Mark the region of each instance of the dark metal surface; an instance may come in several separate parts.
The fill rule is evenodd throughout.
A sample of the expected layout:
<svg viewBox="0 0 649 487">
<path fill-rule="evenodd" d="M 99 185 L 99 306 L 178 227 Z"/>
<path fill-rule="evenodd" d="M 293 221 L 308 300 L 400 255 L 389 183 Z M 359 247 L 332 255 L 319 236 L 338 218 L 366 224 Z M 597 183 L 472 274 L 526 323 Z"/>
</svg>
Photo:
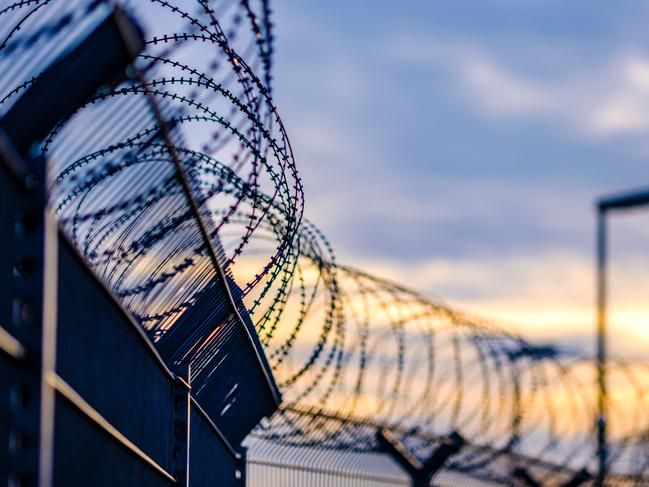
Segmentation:
<svg viewBox="0 0 649 487">
<path fill-rule="evenodd" d="M 46 211 L 45 166 L 41 158 L 27 163 L 4 160 L 8 152 L 13 157 L 15 151 L 8 140 L 4 150 L 0 157 L 0 190 L 3 194 L 0 213 L 3 218 L 0 237 L 4 241 L 0 269 L 3 273 L 0 289 L 0 325 L 3 337 L 0 352 L 5 369 L 0 380 L 3 420 L 7 423 L 0 430 L 0 439 L 4 444 L 1 450 L 0 470 L 9 484 L 48 484 L 51 473 L 51 450 L 54 397 L 43 385 L 45 374 L 53 367 L 55 314 L 52 285 L 56 278 L 56 262 L 52 259 L 56 252 L 56 227 Z M 31 169 L 26 178 L 16 177 L 16 164 Z M 32 184 L 24 184 L 28 179 Z"/>
<path fill-rule="evenodd" d="M 127 486 L 140 487 L 145 485 L 150 487 L 176 485 L 111 437 L 89 418 L 82 414 L 69 402 L 58 395 L 56 405 L 56 413 L 54 453 L 55 457 L 52 486 L 73 486 L 90 485 L 99 487 L 106 486 Z"/>
<path fill-rule="evenodd" d="M 628 209 L 649 204 L 649 190 L 645 189 L 639 190 L 631 191 L 616 195 L 601 197 L 597 202 L 597 207 L 600 211 Z"/>
<path fill-rule="evenodd" d="M 165 372 L 139 332 L 137 326 L 103 288 L 79 258 L 69 244 L 62 237 L 59 266 L 64 272 L 60 272 L 59 289 L 59 311 L 57 345 L 57 372 L 67 382 L 93 407 L 118 429 L 161 465 L 169 471 L 173 470 L 172 460 L 174 407 L 172 390 L 173 378 Z M 146 411 L 146 414 L 132 414 L 132 411 Z"/>
<path fill-rule="evenodd" d="M 217 433 L 211 426 L 206 417 L 196 408 L 192 408 L 190 421 L 191 427 L 190 435 L 191 441 L 189 469 L 190 485 L 211 485 L 239 487 L 243 486 L 242 474 L 245 463 L 241 452 L 234 456 L 224 446 Z"/>
</svg>

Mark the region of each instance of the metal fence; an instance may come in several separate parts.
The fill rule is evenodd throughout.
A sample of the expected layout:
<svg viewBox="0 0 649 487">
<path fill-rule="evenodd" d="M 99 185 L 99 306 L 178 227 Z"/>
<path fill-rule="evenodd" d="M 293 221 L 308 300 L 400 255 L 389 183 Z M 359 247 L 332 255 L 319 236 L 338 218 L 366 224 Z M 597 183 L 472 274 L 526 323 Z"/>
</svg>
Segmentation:
<svg viewBox="0 0 649 487">
<path fill-rule="evenodd" d="M 252 487 L 275 487 L 304 485 L 313 486 L 357 486 L 370 487 L 409 486 L 411 482 L 403 471 L 387 456 L 379 454 L 367 454 L 303 447 L 291 447 L 274 444 L 270 442 L 249 440 L 247 468 L 248 485 Z"/>
<path fill-rule="evenodd" d="M 284 464 L 279 462 L 269 462 L 250 459 L 247 463 L 247 474 L 250 486 L 278 487 L 285 486 L 320 486 L 343 487 L 350 486 L 367 487 L 406 486 L 410 485 L 410 481 L 403 479 L 398 479 L 359 472 L 353 472 L 341 471 L 333 469 Z"/>
<path fill-rule="evenodd" d="M 0 184 L 3 250 L 0 261 L 2 276 L 0 378 L 0 473 L 2 485 L 15 486 L 40 485 L 152 485 L 187 485 L 188 477 L 192 485 L 242 485 L 244 481 L 244 454 L 235 449 L 191 395 L 191 381 L 168 369 L 141 328 L 86 266 L 73 247 L 48 219 L 42 203 L 42 191 L 24 189 L 10 174 L 5 164 L 0 164 Z"/>
<path fill-rule="evenodd" d="M 412 486 L 412 481 L 405 471 L 388 455 L 377 452 L 364 452 L 342 451 L 317 447 L 289 446 L 278 444 L 274 442 L 251 437 L 245 441 L 248 448 L 247 471 L 248 486 L 255 487 L 318 486 L 351 487 L 362 486 L 367 487 Z M 489 482 L 443 468 L 434 478 L 432 484 L 438 486 L 448 486 L 488 487 L 500 485 L 496 482 Z"/>
<path fill-rule="evenodd" d="M 245 481 L 244 452 L 238 445 L 261 418 L 274 412 L 281 398 L 237 287 L 226 270 L 218 235 L 197 199 L 205 197 L 194 172 L 190 174 L 178 154 L 180 134 L 170 125 L 173 108 L 151 94 L 147 77 L 130 63 L 145 46 L 138 25 L 119 7 L 108 1 L 79 1 L 55 10 L 38 5 L 23 19 L 19 16 L 4 24 L 13 36 L 27 20 L 34 33 L 27 42 L 18 39 L 9 63 L 17 70 L 3 81 L 10 85 L 22 76 L 32 78 L 10 93 L 15 96 L 0 118 L 0 239 L 4 242 L 0 260 L 0 360 L 1 432 L 0 475 L 8 486 L 43 485 L 242 485 Z M 68 217 L 61 210 L 81 193 L 89 214 Z M 58 39 L 57 49 L 44 50 L 34 57 L 34 43 L 44 36 Z M 163 182 L 172 197 L 142 204 Z M 105 83 L 124 83 L 121 90 L 106 94 Z M 9 15 L 32 2 L 23 2 L 1 12 Z M 133 130 L 141 130 L 147 141 L 131 137 Z M 155 285 L 172 282 L 162 293 Z M 127 202 L 140 189 L 132 209 Z M 98 149 L 86 159 L 88 148 Z M 118 286 L 126 279 L 128 290 Z M 98 191 L 88 198 L 90 187 Z"/>
</svg>

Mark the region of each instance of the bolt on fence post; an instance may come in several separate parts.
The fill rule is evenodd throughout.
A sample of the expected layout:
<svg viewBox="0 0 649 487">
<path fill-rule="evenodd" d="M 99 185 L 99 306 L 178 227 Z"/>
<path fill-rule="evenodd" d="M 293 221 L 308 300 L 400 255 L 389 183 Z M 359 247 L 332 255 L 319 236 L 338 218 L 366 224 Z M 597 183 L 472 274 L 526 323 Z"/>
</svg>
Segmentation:
<svg viewBox="0 0 649 487">
<path fill-rule="evenodd" d="M 237 469 L 235 473 L 236 479 L 235 485 L 239 487 L 246 487 L 247 467 L 247 448 L 243 447 L 240 447 L 237 452 Z"/>
</svg>

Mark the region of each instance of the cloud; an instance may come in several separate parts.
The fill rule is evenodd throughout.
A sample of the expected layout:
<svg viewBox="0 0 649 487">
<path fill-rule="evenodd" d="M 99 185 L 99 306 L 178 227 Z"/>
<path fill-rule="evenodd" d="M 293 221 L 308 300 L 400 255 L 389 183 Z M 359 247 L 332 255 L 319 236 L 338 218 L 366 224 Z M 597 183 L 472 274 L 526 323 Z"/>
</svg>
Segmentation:
<svg viewBox="0 0 649 487">
<path fill-rule="evenodd" d="M 346 4 L 342 18 L 336 7 L 326 6 L 314 13 L 289 4 L 282 6 L 286 21 L 280 22 L 276 92 L 305 182 L 308 215 L 330 238 L 340 260 L 443 297 L 453 304 L 514 325 L 542 341 L 559 336 L 579 346 L 593 344 L 592 201 L 596 195 L 647 180 L 645 131 L 649 130 L 649 59 L 628 25 L 628 13 L 615 20 L 622 9 L 590 8 L 585 3 L 569 7 L 557 1 L 550 15 L 490 16 L 451 11 L 445 23 L 443 7 L 435 18 L 403 9 L 382 23 L 379 15 L 354 17 Z M 633 336 L 646 313 L 639 292 L 636 300 L 617 302 L 612 325 L 617 341 L 647 345 Z M 627 275 L 628 283 L 614 286 L 630 295 L 641 278 Z M 634 240 L 644 225 L 633 225 L 630 241 Z M 628 275 L 635 267 L 628 261 L 624 267 Z"/>
<path fill-rule="evenodd" d="M 616 72 L 619 79 L 617 84 L 612 84 L 604 100 L 592 109 L 592 125 L 594 130 L 604 133 L 614 133 L 646 131 L 649 127 L 649 60 L 637 57 L 629 57 L 617 66 Z"/>
<path fill-rule="evenodd" d="M 525 68 L 472 44 L 406 38 L 397 39 L 388 49 L 395 58 L 402 62 L 428 63 L 437 70 L 444 72 L 459 89 L 459 95 L 469 102 L 469 106 L 485 115 L 503 118 L 524 118 L 541 120 L 552 123 L 558 123 L 584 136 L 601 137 L 643 133 L 649 130 L 649 58 L 641 54 L 623 52 L 597 63 L 578 65 L 558 71 L 550 76 L 541 77 Z M 534 49 L 530 46 L 530 56 L 534 55 Z"/>
<path fill-rule="evenodd" d="M 465 85 L 471 97 L 490 113 L 505 114 L 540 114 L 547 111 L 548 105 L 552 103 L 552 94 L 547 88 L 508 72 L 488 58 L 467 59 L 457 66 L 458 74 Z"/>
</svg>

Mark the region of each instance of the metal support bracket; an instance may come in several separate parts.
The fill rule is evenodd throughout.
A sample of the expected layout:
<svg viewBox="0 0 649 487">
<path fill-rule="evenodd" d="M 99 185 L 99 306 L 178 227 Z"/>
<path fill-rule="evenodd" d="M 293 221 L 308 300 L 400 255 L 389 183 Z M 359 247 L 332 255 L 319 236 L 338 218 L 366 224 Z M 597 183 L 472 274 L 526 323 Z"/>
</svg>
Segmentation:
<svg viewBox="0 0 649 487">
<path fill-rule="evenodd" d="M 431 480 L 441 469 L 450 457 L 458 453 L 465 444 L 465 440 L 456 432 L 451 433 L 448 437 L 444 438 L 441 443 L 428 459 L 423 462 L 418 459 L 411 451 L 388 430 L 384 428 L 378 430 L 376 434 L 376 438 L 380 448 L 394 459 L 408 474 L 411 478 L 414 487 L 429 486 Z"/>
</svg>

